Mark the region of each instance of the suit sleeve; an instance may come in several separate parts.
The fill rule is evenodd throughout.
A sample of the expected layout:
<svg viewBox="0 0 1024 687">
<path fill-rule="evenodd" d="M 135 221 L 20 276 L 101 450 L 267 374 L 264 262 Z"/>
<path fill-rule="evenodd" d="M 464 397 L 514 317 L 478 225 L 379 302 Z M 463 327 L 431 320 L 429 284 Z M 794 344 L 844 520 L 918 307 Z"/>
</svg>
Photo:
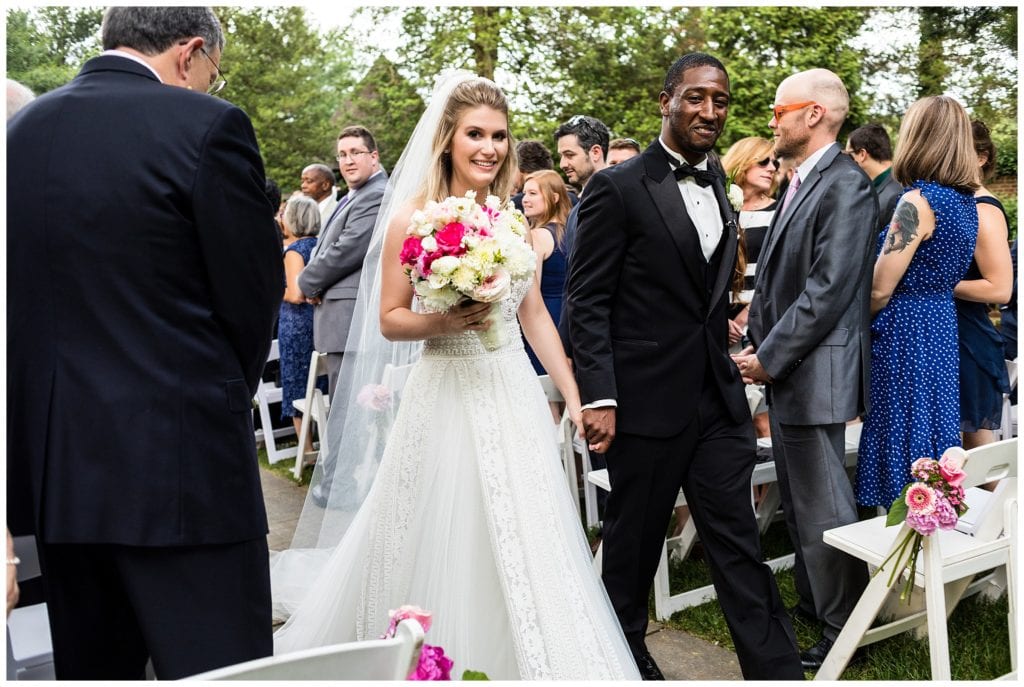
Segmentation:
<svg viewBox="0 0 1024 687">
<path fill-rule="evenodd" d="M 611 312 L 628 246 L 625 211 L 620 189 L 604 174 L 597 174 L 592 177 L 580 206 L 568 280 L 569 330 L 574 366 L 583 405 L 602 399 L 618 399 L 611 336 Z"/>
<path fill-rule="evenodd" d="M 368 189 L 364 197 L 356 199 L 345 217 L 345 224 L 334 241 L 329 245 L 318 248 L 316 256 L 300 273 L 298 282 L 301 290 L 307 297 L 319 297 L 328 289 L 346 277 L 361 269 L 364 260 L 383 196 L 383 184 L 378 183 L 373 189 Z"/>
<path fill-rule="evenodd" d="M 569 324 L 571 317 L 571 309 L 568 297 L 568 278 L 563 285 L 562 299 L 563 305 L 560 312 L 560 316 L 556 326 L 564 350 L 567 357 L 572 358 L 573 356 L 570 339 Z M 566 275 L 571 271 L 573 253 L 576 235 L 576 230 L 578 215 L 578 205 L 574 205 L 568 216 L 565 224 L 563 240 L 566 269 Z"/>
<path fill-rule="evenodd" d="M 830 185 L 820 203 L 815 222 L 811 263 L 803 291 L 778 320 L 757 347 L 758 360 L 774 380 L 784 379 L 835 327 L 841 317 L 851 306 L 871 263 L 865 250 L 865 240 L 877 225 L 878 204 L 868 179 L 855 171 L 844 171 Z"/>
<path fill-rule="evenodd" d="M 240 109 L 232 107 L 224 111 L 211 126 L 201 150 L 193 195 L 193 204 L 200 247 L 204 257 L 214 315 L 237 354 L 250 391 L 254 393 L 265 363 L 284 289 L 284 274 L 280 236 L 273 220 L 274 211 L 264 191 L 265 176 L 257 142 L 249 119 Z"/>
</svg>

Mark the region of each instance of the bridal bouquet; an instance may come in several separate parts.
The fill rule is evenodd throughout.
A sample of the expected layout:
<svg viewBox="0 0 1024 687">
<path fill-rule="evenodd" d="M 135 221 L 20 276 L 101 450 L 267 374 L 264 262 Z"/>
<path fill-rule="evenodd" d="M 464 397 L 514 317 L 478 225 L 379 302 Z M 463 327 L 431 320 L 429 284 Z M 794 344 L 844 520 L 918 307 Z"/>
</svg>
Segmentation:
<svg viewBox="0 0 1024 687">
<path fill-rule="evenodd" d="M 400 261 L 405 268 L 418 298 L 429 312 L 444 312 L 464 299 L 493 304 L 489 318 L 491 328 L 477 333 L 486 349 L 495 350 L 506 343 L 508 335 L 503 328 L 499 303 L 509 295 L 511 282 L 530 277 L 535 270 L 536 257 L 526 240 L 525 218 L 509 204 L 501 206 L 497 196 L 488 196 L 482 206 L 475 201 L 475 193 L 471 191 L 463 197 L 449 197 L 440 202 L 429 201 L 425 207 L 413 213 L 400 254 Z"/>
<path fill-rule="evenodd" d="M 923 542 L 923 537 L 932 535 L 936 530 L 952 530 L 960 517 L 967 511 L 962 484 L 966 476 L 963 470 L 964 458 L 956 452 L 947 451 L 939 461 L 929 458 L 920 458 L 911 465 L 911 475 L 915 480 L 904 487 L 901 494 L 893 503 L 887 515 L 886 526 L 905 524 L 910 528 L 907 534 L 874 574 L 882 570 L 889 561 L 895 558 L 895 566 L 890 574 L 889 587 L 893 584 L 897 572 L 907 570 L 909 574 L 899 598 L 909 604 L 913 588 L 918 554 Z"/>
</svg>

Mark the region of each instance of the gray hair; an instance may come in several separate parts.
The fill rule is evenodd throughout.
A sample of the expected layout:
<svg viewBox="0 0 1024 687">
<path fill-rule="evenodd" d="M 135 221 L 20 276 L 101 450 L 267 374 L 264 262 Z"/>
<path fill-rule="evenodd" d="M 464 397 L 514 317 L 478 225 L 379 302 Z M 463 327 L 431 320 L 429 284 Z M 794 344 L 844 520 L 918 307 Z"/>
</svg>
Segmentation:
<svg viewBox="0 0 1024 687">
<path fill-rule="evenodd" d="M 312 171 L 319 175 L 324 180 L 330 181 L 333 184 L 336 180 L 333 171 L 326 165 L 319 163 L 314 163 L 307 166 L 303 171 Z"/>
<path fill-rule="evenodd" d="M 7 82 L 6 117 L 9 121 L 14 115 L 14 114 L 31 102 L 35 97 L 34 93 L 28 88 L 22 84 L 12 79 L 7 78 Z"/>
<path fill-rule="evenodd" d="M 308 236 L 317 236 L 320 230 L 321 217 L 318 203 L 310 197 L 300 195 L 290 197 L 284 210 L 283 219 L 293 236 L 298 238 Z"/>
<path fill-rule="evenodd" d="M 163 53 L 180 40 L 196 37 L 203 38 L 208 51 L 218 50 L 223 51 L 225 40 L 221 25 L 210 7 L 154 7 L 109 7 L 104 14 L 101 31 L 103 48 L 107 50 L 123 47 L 134 49 L 148 56 L 153 56 Z"/>
</svg>

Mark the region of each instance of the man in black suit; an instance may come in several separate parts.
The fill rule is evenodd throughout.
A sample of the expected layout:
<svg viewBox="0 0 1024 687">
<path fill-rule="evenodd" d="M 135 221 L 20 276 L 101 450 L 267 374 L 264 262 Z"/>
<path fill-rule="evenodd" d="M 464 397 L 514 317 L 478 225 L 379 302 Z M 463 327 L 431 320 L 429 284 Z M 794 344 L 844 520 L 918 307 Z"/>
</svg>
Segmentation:
<svg viewBox="0 0 1024 687">
<path fill-rule="evenodd" d="M 873 188 L 878 198 L 879 208 L 877 231 L 879 233 L 890 223 L 897 203 L 903 194 L 903 187 L 891 177 L 892 159 L 892 150 L 889 136 L 884 128 L 877 124 L 868 124 L 854 130 L 848 137 L 845 151 L 871 179 Z"/>
<path fill-rule="evenodd" d="M 575 256 L 569 276 L 570 330 L 576 373 L 584 406 L 582 423 L 592 451 L 606 452 L 612 490 L 605 511 L 603 580 L 644 679 L 662 679 L 643 642 L 648 621 L 647 600 L 679 487 L 684 490 L 746 679 L 802 679 L 795 638 L 770 570 L 762 561 L 758 531 L 750 500 L 750 479 L 755 461 L 755 438 L 742 382 L 727 353 L 727 295 L 736 255 L 737 235 L 735 214 L 727 201 L 722 173 L 708 170 L 708 156 L 723 129 L 730 100 L 728 77 L 720 61 L 708 55 L 694 52 L 677 60 L 668 72 L 660 99 L 662 134 L 640 155 L 592 176 L 581 204 Z"/>
<path fill-rule="evenodd" d="M 30 501 L 30 522 L 39 543 L 58 679 L 143 679 L 148 658 L 160 679 L 172 679 L 272 653 L 267 527 L 253 435 L 251 401 L 266 358 L 284 286 L 280 242 L 264 187 L 264 170 L 250 120 L 241 110 L 206 93 L 218 89 L 224 35 L 211 9 L 192 7 L 114 7 L 103 16 L 103 54 L 88 61 L 72 83 L 41 96 L 8 124 L 8 496 Z"/>
</svg>

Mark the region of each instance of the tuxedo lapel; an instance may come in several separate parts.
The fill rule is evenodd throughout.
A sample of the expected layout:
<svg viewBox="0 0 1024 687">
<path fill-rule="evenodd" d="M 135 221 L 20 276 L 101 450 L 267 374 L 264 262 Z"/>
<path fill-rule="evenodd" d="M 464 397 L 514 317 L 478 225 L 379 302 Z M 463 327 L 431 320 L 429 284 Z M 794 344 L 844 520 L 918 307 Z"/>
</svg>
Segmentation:
<svg viewBox="0 0 1024 687">
<path fill-rule="evenodd" d="M 710 301 L 712 305 L 717 302 L 728 285 L 734 272 L 737 237 L 737 225 L 734 212 L 728 199 L 724 184 L 724 180 L 721 175 L 717 175 L 713 185 L 723 224 L 723 237 L 724 245 L 718 272 L 716 276 Z"/>
<path fill-rule="evenodd" d="M 671 171 L 667 160 L 659 145 L 657 141 L 645 153 L 645 174 L 643 182 L 668 231 L 687 270 L 694 282 L 700 289 L 704 289 L 701 267 L 698 260 L 697 234 L 679 190 L 678 183 Z"/>
</svg>

